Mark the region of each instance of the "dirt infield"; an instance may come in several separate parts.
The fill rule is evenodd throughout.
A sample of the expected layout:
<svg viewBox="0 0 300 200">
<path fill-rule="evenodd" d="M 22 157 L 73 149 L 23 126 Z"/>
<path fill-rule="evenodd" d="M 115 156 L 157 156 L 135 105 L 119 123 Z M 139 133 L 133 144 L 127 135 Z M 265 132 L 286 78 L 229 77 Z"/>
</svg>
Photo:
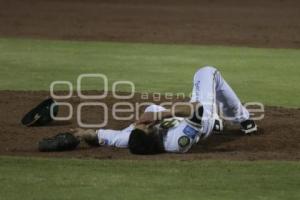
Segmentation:
<svg viewBox="0 0 300 200">
<path fill-rule="evenodd" d="M 201 159 L 222 159 L 245 160 L 269 159 L 284 160 L 300 160 L 300 125 L 298 121 L 300 117 L 300 109 L 286 109 L 271 107 L 267 107 L 265 115 L 265 119 L 258 122 L 260 130 L 257 134 L 250 136 L 245 136 L 241 134 L 237 127 L 228 124 L 223 135 L 215 135 L 195 146 L 190 153 L 182 155 L 176 154 L 167 154 L 152 156 L 135 156 L 130 154 L 127 149 L 119 149 L 103 147 L 97 148 L 90 148 L 85 145 L 81 145 L 77 150 L 68 152 L 52 153 L 42 153 L 37 151 L 37 143 L 41 138 L 51 136 L 61 132 L 67 131 L 71 128 L 77 127 L 76 117 L 72 121 L 57 122 L 53 122 L 49 125 L 44 127 L 23 127 L 20 122 L 22 116 L 30 109 L 48 96 L 49 92 L 20 92 L 0 91 L 0 107 L 1 113 L 0 120 L 0 155 L 44 156 L 88 158 L 109 159 L 178 159 L 182 160 Z M 83 112 L 83 121 L 87 123 L 93 123 L 100 122 L 104 119 L 102 112 L 94 107 L 87 107 Z M 113 119 L 110 114 L 108 128 L 125 128 L 131 121 L 121 122 Z M 110 96 L 100 102 L 106 102 L 110 109 L 117 100 Z M 74 97 L 69 101 L 75 108 L 82 101 L 78 97 Z M 129 101 L 131 102 L 142 102 L 138 93 L 136 96 Z M 62 108 L 60 111 L 60 116 L 66 116 L 66 109 Z"/>
<path fill-rule="evenodd" d="M 300 27 L 299 23 L 300 15 L 299 9 L 300 1 L 294 0 L 254 0 L 250 1 L 230 0 L 225 1 L 221 0 L 123 0 L 14 0 L 8 1 L 0 0 L 0 36 L 11 37 L 21 37 L 55 39 L 78 40 L 125 41 L 134 42 L 182 43 L 201 44 L 234 45 L 268 47 L 300 48 Z"/>
<path fill-rule="evenodd" d="M 8 1 L 0 0 L 0 37 L 40 38 L 45 39 L 118 41 L 135 42 L 176 43 L 234 45 L 261 47 L 300 48 L 300 14 L 299 10 L 300 1 L 290 0 L 241 1 L 237 0 L 222 1 L 218 0 L 129 0 L 125 1 L 120 0 L 13 0 Z M 27 128 L 20 125 L 20 119 L 25 112 L 49 95 L 47 92 L 18 92 L 0 91 L 0 155 L 12 155 L 70 157 L 109 159 L 177 159 L 187 160 L 200 159 L 229 159 L 252 160 L 263 159 L 300 160 L 300 126 L 299 122 L 300 114 L 300 109 L 287 109 L 271 107 L 267 107 L 265 119 L 259 123 L 260 129 L 258 134 L 250 136 L 244 136 L 238 131 L 237 127 L 227 126 L 224 135 L 216 135 L 199 144 L 189 153 L 184 155 L 172 154 L 165 154 L 158 156 L 138 156 L 130 155 L 127 150 L 108 148 L 89 148 L 83 145 L 75 151 L 58 153 L 41 153 L 37 151 L 37 142 L 42 138 L 76 127 L 76 119 L 68 122 L 55 122 L 48 126 Z M 87 108 L 84 114 L 86 122 L 92 122 L 96 119 L 101 119 L 101 113 L 92 108 Z M 113 120 L 110 115 L 109 128 L 124 128 L 129 122 L 123 123 Z M 73 98 L 70 102 L 76 107 L 81 100 Z M 111 106 L 116 100 L 110 97 L 105 100 Z M 130 101 L 140 102 L 138 95 Z M 66 112 L 62 110 L 62 115 Z"/>
</svg>

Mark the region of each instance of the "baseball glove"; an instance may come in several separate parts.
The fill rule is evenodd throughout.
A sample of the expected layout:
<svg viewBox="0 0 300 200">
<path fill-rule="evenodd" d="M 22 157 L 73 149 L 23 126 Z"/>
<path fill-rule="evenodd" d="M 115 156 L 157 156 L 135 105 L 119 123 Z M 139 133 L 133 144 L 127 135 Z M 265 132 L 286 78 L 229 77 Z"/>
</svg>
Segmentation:
<svg viewBox="0 0 300 200">
<path fill-rule="evenodd" d="M 55 101 L 51 98 L 48 98 L 42 102 L 26 114 L 22 119 L 22 124 L 26 126 L 33 126 L 37 125 L 40 126 L 45 125 L 49 123 L 53 120 L 50 113 L 52 108 L 53 110 L 53 116 L 57 116 L 58 112 L 58 106 Z"/>
<path fill-rule="evenodd" d="M 66 151 L 75 149 L 79 144 L 80 142 L 80 140 L 70 133 L 66 132 L 67 133 L 60 133 L 53 137 L 49 138 L 45 138 L 40 141 L 38 145 L 39 151 L 45 152 L 60 151 Z"/>
</svg>

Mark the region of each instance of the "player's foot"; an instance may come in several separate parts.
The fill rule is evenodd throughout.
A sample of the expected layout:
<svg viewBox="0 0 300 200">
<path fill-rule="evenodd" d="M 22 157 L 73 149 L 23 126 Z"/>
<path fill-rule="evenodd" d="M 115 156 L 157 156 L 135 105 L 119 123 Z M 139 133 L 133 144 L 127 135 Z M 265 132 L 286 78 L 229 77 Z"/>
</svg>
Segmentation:
<svg viewBox="0 0 300 200">
<path fill-rule="evenodd" d="M 213 131 L 215 134 L 221 134 L 223 130 L 223 121 L 220 119 L 215 119 L 215 121 Z"/>
<path fill-rule="evenodd" d="M 241 126 L 241 131 L 247 135 L 253 133 L 257 131 L 257 126 L 253 120 L 249 119 L 244 121 L 240 124 Z"/>
</svg>

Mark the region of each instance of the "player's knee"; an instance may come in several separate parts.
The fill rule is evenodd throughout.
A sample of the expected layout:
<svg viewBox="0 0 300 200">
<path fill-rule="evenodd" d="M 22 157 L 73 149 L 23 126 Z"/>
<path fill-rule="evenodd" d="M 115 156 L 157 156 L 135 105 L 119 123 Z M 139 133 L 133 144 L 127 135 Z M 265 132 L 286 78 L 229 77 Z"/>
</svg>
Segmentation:
<svg viewBox="0 0 300 200">
<path fill-rule="evenodd" d="M 199 67 L 198 71 L 202 70 L 203 71 L 214 71 L 217 69 L 215 67 L 211 66 L 204 66 L 200 68 Z"/>
<path fill-rule="evenodd" d="M 211 66 L 205 66 L 200 68 L 196 71 L 195 76 L 200 73 L 211 73 L 209 72 L 214 73 L 217 69 L 215 67 Z"/>
</svg>

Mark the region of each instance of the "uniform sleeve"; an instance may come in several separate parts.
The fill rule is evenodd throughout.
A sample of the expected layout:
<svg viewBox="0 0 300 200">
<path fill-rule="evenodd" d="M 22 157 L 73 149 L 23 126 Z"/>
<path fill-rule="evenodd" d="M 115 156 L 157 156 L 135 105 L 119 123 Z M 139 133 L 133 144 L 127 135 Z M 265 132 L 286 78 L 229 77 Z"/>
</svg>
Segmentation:
<svg viewBox="0 0 300 200">
<path fill-rule="evenodd" d="M 130 134 L 134 127 L 135 126 L 131 125 L 130 126 L 122 130 L 103 129 L 99 129 L 97 132 L 99 142 L 101 146 L 110 146 L 120 148 L 127 148 L 128 146 L 128 142 Z"/>
<path fill-rule="evenodd" d="M 145 112 L 161 112 L 166 110 L 167 109 L 159 105 L 153 104 L 149 106 L 145 109 L 144 113 Z"/>
</svg>

